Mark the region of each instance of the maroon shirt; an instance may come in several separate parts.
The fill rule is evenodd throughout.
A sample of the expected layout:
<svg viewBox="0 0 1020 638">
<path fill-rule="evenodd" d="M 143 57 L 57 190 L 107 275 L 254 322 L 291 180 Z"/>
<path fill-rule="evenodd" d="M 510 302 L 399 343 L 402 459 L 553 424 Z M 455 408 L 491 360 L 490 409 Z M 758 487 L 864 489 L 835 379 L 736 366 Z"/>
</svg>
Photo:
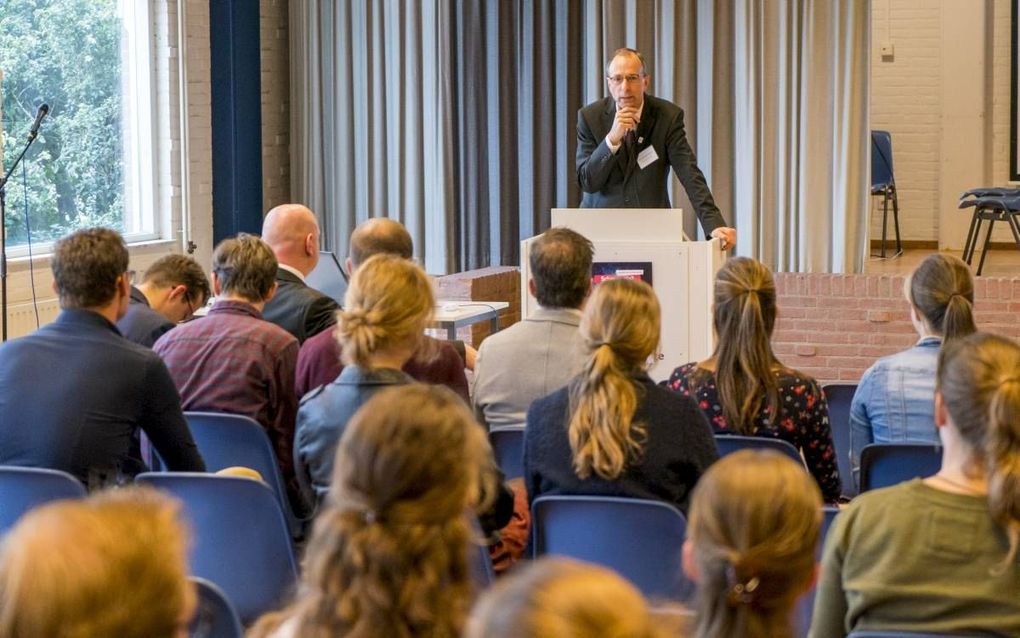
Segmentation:
<svg viewBox="0 0 1020 638">
<path fill-rule="evenodd" d="M 300 349 L 297 362 L 296 389 L 297 396 L 301 397 L 318 387 L 331 382 L 337 377 L 344 367 L 341 361 L 341 348 L 331 330 L 325 330 L 306 340 Z M 447 386 L 463 398 L 466 403 L 470 403 L 468 384 L 464 370 L 464 362 L 454 347 L 445 341 L 424 337 L 432 340 L 437 348 L 436 356 L 430 360 L 411 359 L 401 368 L 405 373 L 418 381 L 430 384 Z"/>
<path fill-rule="evenodd" d="M 297 493 L 292 454 L 297 403 L 294 387 L 294 375 L 298 349 L 298 340 L 285 330 L 264 320 L 254 306 L 243 302 L 224 300 L 217 302 L 205 317 L 184 324 L 167 333 L 154 344 L 153 350 L 162 357 L 181 395 L 184 411 L 213 411 L 244 415 L 254 419 L 266 428 L 289 488 Z"/>
</svg>

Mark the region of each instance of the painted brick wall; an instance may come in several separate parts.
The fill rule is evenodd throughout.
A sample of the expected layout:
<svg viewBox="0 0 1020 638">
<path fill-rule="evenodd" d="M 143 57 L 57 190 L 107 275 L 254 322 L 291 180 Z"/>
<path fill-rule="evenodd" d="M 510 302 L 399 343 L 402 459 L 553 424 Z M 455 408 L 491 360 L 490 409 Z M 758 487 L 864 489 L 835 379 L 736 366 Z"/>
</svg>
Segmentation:
<svg viewBox="0 0 1020 638">
<path fill-rule="evenodd" d="M 773 340 L 774 350 L 783 363 L 816 377 L 820 382 L 856 382 L 866 368 L 879 358 L 909 347 L 918 339 L 910 321 L 908 306 L 903 297 L 903 277 L 886 275 L 844 275 L 780 273 L 775 275 L 780 314 Z M 466 272 L 437 278 L 440 298 L 507 301 L 511 303 L 510 311 L 502 320 L 503 328 L 519 320 L 519 273 L 515 268 L 501 267 Z M 1020 341 L 1020 277 L 1010 279 L 982 277 L 976 280 L 975 299 L 976 320 L 980 329 L 1002 334 Z M 488 325 L 478 326 L 473 333 L 462 331 L 460 337 L 476 347 L 488 332 Z"/>
<path fill-rule="evenodd" d="M 260 0 L 260 25 L 262 113 L 263 213 L 277 205 L 290 201 L 289 116 L 289 79 L 288 0 Z"/>
</svg>

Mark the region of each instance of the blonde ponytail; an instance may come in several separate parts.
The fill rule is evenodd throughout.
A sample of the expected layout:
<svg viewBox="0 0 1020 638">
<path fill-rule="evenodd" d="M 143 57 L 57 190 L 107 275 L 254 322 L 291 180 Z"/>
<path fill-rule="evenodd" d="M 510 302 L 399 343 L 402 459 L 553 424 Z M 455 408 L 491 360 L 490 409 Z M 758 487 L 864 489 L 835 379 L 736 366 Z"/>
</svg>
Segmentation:
<svg viewBox="0 0 1020 638">
<path fill-rule="evenodd" d="M 568 428 L 568 436 L 573 456 L 573 468 L 578 477 L 587 478 L 593 474 L 605 479 L 615 479 L 623 473 L 628 461 L 641 453 L 644 435 L 643 425 L 632 421 L 640 400 L 640 387 L 633 376 L 647 364 L 649 356 L 658 348 L 660 327 L 660 311 L 658 301 L 650 286 L 638 281 L 619 279 L 604 282 L 597 287 L 586 305 L 580 328 L 581 334 L 589 354 L 581 374 L 571 387 L 571 415 Z"/>
<path fill-rule="evenodd" d="M 430 320 L 435 302 L 430 279 L 414 262 L 393 255 L 379 254 L 368 259 L 355 270 L 346 294 L 344 308 L 337 313 L 336 337 L 341 346 L 344 364 L 367 367 L 374 352 L 411 340 L 417 345 L 421 341 L 420 337 Z"/>
</svg>

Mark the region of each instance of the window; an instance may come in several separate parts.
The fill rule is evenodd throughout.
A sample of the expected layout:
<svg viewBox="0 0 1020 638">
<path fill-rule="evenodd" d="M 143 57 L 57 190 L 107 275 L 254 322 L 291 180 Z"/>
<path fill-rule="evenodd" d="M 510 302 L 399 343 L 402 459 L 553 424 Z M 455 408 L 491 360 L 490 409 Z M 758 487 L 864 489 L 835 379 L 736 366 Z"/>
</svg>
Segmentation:
<svg viewBox="0 0 1020 638">
<path fill-rule="evenodd" d="M 0 56 L 4 166 L 8 168 L 22 149 L 39 106 L 45 102 L 51 109 L 33 146 L 8 183 L 6 219 L 10 256 L 24 254 L 30 231 L 33 245 L 46 244 L 69 232 L 98 224 L 120 230 L 129 242 L 159 238 L 162 229 L 156 198 L 156 137 L 154 51 L 155 47 L 149 1 L 141 0 L 1 0 Z"/>
</svg>

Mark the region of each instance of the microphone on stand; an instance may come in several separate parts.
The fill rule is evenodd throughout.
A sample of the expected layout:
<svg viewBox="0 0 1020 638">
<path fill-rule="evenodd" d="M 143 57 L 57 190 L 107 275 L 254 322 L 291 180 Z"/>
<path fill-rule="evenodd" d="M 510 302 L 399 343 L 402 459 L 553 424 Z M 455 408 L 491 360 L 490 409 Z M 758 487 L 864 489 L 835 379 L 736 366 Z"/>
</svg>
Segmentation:
<svg viewBox="0 0 1020 638">
<path fill-rule="evenodd" d="M 28 139 L 31 143 L 37 136 L 40 125 L 42 121 L 48 113 L 49 109 L 49 105 L 44 103 L 39 107 L 37 115 L 28 135 Z"/>
</svg>

